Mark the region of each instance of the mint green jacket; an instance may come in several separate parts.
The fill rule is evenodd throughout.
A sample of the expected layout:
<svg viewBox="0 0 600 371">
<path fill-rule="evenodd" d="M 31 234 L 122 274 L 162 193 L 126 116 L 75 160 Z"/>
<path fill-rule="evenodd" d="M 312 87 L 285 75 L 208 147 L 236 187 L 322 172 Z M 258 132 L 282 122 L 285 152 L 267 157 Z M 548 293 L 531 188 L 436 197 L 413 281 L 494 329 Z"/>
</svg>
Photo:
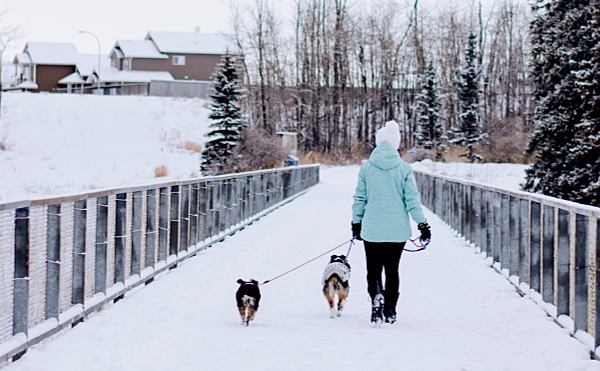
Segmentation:
<svg viewBox="0 0 600 371">
<path fill-rule="evenodd" d="M 408 240 L 411 236 L 409 213 L 416 223 L 426 222 L 416 184 L 411 166 L 401 159 L 397 151 L 387 142 L 382 142 L 372 153 L 369 159 L 362 165 L 360 170 L 352 208 L 353 214 L 352 223 L 362 223 L 361 236 L 365 241 L 374 242 L 403 242 Z"/>
</svg>

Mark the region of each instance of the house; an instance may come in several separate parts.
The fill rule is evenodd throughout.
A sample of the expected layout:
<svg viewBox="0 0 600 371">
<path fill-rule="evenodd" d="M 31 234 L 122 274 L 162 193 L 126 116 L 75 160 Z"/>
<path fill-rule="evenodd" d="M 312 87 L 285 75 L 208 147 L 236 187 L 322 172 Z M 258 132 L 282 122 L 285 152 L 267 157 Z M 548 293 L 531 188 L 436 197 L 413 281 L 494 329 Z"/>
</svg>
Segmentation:
<svg viewBox="0 0 600 371">
<path fill-rule="evenodd" d="M 23 52 L 15 56 L 14 63 L 18 74 L 15 89 L 37 92 L 43 91 L 48 92 L 86 93 L 98 91 L 98 81 L 100 81 L 101 94 L 150 94 L 152 80 L 169 86 L 161 88 L 155 95 L 162 95 L 170 89 L 185 92 L 172 94 L 186 96 L 199 96 L 206 95 L 206 86 L 223 54 L 237 50 L 228 35 L 201 33 L 197 27 L 196 32 L 172 32 L 150 31 L 143 40 L 117 40 L 107 57 L 101 55 L 100 68 L 97 54 L 79 54 L 74 44 L 30 42 L 26 44 Z"/>
<path fill-rule="evenodd" d="M 112 62 L 112 66 L 123 71 L 162 71 L 169 72 L 175 80 L 186 80 L 209 81 L 223 54 L 237 50 L 228 35 L 202 33 L 197 28 L 195 32 L 174 32 L 150 31 L 143 40 L 134 41 L 130 40 L 117 40 L 109 56 Z"/>
<path fill-rule="evenodd" d="M 20 74 L 17 79 L 17 88 L 23 88 L 35 92 L 44 91 L 51 92 L 55 92 L 59 85 L 58 81 L 76 71 L 77 60 L 78 52 L 74 44 L 64 43 L 28 42 L 25 47 L 22 53 L 16 55 L 13 63 L 19 66 Z"/>
</svg>

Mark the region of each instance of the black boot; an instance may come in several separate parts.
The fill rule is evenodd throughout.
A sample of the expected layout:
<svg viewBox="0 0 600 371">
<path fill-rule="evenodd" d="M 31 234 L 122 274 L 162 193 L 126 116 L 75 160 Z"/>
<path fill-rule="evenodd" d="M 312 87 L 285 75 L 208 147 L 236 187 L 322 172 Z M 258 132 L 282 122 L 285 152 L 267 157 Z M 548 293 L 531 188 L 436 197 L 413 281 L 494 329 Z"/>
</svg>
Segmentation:
<svg viewBox="0 0 600 371">
<path fill-rule="evenodd" d="M 379 281 L 377 281 L 377 291 L 376 295 L 372 299 L 372 307 L 371 322 L 375 325 L 381 324 L 384 320 L 384 308 L 385 302 L 383 294 L 381 292 Z"/>
<path fill-rule="evenodd" d="M 384 310 L 385 322 L 392 324 L 396 322 L 396 310 L 397 302 L 399 297 L 399 293 L 395 292 L 397 293 L 386 294 L 385 299 Z"/>
</svg>

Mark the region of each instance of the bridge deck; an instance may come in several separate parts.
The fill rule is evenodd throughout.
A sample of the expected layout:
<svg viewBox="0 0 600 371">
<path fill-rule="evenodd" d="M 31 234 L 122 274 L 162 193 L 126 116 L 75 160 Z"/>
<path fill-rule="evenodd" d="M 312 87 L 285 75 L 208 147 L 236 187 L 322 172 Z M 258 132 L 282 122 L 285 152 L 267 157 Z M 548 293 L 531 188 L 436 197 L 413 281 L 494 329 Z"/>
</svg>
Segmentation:
<svg viewBox="0 0 600 371">
<path fill-rule="evenodd" d="M 353 248 L 350 258 L 352 273 L 350 296 L 342 318 L 331 319 L 320 286 L 322 272 L 328 259 L 324 257 L 262 287 L 263 298 L 255 321 L 247 328 L 240 325 L 234 298 L 238 278 L 264 280 L 272 278 L 350 238 L 350 209 L 358 167 L 322 168 L 321 182 L 304 195 L 188 261 L 76 327 L 30 350 L 20 361 L 8 366 L 6 370 L 167 370 L 308 370 L 312 369 L 359 370 L 600 370 L 600 362 L 589 360 L 589 351 L 553 322 L 532 300 L 519 296 L 505 278 L 489 267 L 489 263 L 431 214 L 426 212 L 433 231 L 433 241 L 425 252 L 403 254 L 401 265 L 401 292 L 398 323 L 375 329 L 369 323 L 370 305 L 366 291 L 364 252 L 361 244 Z M 346 246 L 337 251 L 346 253 Z"/>
</svg>

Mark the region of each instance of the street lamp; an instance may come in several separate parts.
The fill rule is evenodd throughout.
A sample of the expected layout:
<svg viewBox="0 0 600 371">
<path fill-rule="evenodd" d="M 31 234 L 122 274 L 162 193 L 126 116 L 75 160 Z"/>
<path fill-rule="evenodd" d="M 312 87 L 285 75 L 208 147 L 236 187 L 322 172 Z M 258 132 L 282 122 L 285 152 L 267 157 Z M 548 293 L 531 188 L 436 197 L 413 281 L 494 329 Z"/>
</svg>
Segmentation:
<svg viewBox="0 0 600 371">
<path fill-rule="evenodd" d="M 79 33 L 86 33 L 91 35 L 95 38 L 98 43 L 98 69 L 97 73 L 98 77 L 98 94 L 100 94 L 101 81 L 100 80 L 101 57 L 101 45 L 99 40 L 93 33 L 86 31 L 79 31 Z"/>
</svg>

